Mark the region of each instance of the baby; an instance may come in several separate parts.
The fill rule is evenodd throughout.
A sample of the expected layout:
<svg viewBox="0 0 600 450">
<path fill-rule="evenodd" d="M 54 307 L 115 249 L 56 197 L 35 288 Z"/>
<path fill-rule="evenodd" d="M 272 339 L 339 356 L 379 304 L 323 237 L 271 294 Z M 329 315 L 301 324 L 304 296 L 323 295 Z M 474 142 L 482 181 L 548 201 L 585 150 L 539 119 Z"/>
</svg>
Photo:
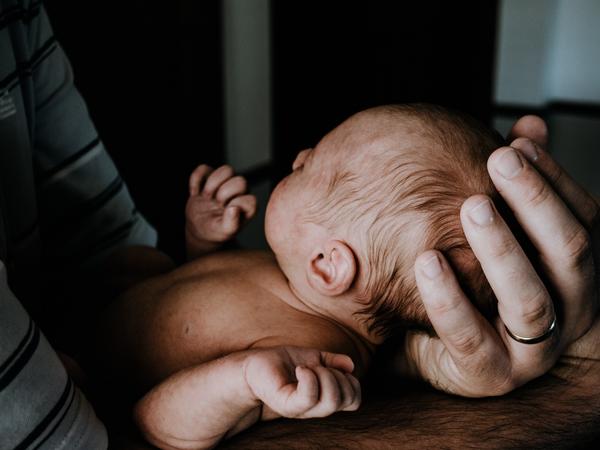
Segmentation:
<svg viewBox="0 0 600 450">
<path fill-rule="evenodd" d="M 494 314 L 495 299 L 464 236 L 458 215 L 464 199 L 478 192 L 497 197 L 486 170 L 488 154 L 504 143 L 498 134 L 471 119 L 436 106 L 417 104 L 378 107 L 355 114 L 324 137 L 315 148 L 301 151 L 293 164 L 293 172 L 275 187 L 266 209 L 265 234 L 273 253 L 254 251 L 213 252 L 238 231 L 240 222 L 254 215 L 255 199 L 245 194 L 245 182 L 225 166 L 216 170 L 201 165 L 190 177 L 190 196 L 186 210 L 186 234 L 189 257 L 196 259 L 171 272 L 142 282 L 125 293 L 106 313 L 103 338 L 110 341 L 114 350 L 105 363 L 116 374 L 143 390 L 155 386 L 136 404 L 135 418 L 147 440 L 161 448 L 207 448 L 261 420 L 283 417 L 308 418 L 357 409 L 361 401 L 358 377 L 365 372 L 375 348 L 394 332 L 409 327 L 431 329 L 416 288 L 413 267 L 416 256 L 429 247 L 442 250 L 460 275 L 460 282 L 488 315 Z"/>
</svg>

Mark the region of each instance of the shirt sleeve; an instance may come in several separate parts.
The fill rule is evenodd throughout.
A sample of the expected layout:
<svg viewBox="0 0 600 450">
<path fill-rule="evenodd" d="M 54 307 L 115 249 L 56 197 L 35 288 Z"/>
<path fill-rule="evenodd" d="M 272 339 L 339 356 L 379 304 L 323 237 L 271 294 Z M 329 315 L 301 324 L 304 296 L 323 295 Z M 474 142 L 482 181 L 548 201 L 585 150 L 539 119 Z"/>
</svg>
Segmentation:
<svg viewBox="0 0 600 450">
<path fill-rule="evenodd" d="M 53 265 L 62 268 L 92 268 L 116 247 L 130 245 L 156 245 L 157 234 L 136 208 L 125 183 L 121 178 L 96 131 L 83 100 L 74 85 L 71 66 L 63 50 L 55 38 L 43 7 L 38 17 L 29 27 L 32 59 L 32 73 L 34 88 L 33 156 L 37 188 L 40 228 L 45 260 L 51 260 Z"/>
<path fill-rule="evenodd" d="M 107 448 L 108 444 L 106 429 L 96 416 L 91 406 L 78 388 L 71 381 L 58 357 L 44 336 L 8 287 L 5 266 L 0 260 L 0 403 L 2 412 L 0 416 L 0 448 L 5 449 L 35 448 L 48 449 L 56 449 L 61 448 L 98 450 Z"/>
</svg>

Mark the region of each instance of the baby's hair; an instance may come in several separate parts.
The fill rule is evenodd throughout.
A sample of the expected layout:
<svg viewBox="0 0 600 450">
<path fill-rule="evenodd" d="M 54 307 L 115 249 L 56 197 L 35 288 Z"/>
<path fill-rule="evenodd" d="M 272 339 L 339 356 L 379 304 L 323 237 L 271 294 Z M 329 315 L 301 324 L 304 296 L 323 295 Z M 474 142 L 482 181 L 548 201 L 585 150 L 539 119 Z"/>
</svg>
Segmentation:
<svg viewBox="0 0 600 450">
<path fill-rule="evenodd" d="M 487 318 L 496 314 L 496 299 L 463 233 L 459 215 L 462 203 L 470 196 L 478 193 L 488 195 L 497 203 L 501 200 L 487 173 L 486 162 L 492 151 L 505 143 L 500 135 L 467 115 L 437 106 L 425 104 L 407 104 L 378 107 L 359 113 L 347 121 L 352 131 L 345 134 L 343 124 L 338 145 L 360 145 L 368 154 L 359 167 L 343 163 L 331 180 L 325 198 L 316 201 L 310 209 L 310 217 L 330 227 L 361 225 L 363 244 L 358 249 L 360 301 L 365 305 L 362 310 L 370 332 L 386 337 L 401 329 L 417 328 L 433 333 L 417 289 L 413 268 L 416 257 L 425 249 L 434 248 L 443 252 L 453 268 L 462 287 Z M 411 239 L 411 246 L 394 244 Z M 377 176 L 367 176 L 375 170 Z"/>
</svg>

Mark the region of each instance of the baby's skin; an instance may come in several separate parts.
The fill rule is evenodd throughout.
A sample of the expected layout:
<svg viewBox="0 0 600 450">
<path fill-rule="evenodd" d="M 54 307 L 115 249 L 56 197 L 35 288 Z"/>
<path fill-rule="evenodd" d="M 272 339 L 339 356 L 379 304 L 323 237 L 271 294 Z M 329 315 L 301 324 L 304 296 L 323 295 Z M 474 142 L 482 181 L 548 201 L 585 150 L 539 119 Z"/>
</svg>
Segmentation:
<svg viewBox="0 0 600 450">
<path fill-rule="evenodd" d="M 353 329 L 301 301 L 292 290 L 273 253 L 258 251 L 216 251 L 221 243 L 235 236 L 241 225 L 254 215 L 255 198 L 246 194 L 245 179 L 235 176 L 228 165 L 215 170 L 203 165 L 197 168 L 190 177 L 190 196 L 186 210 L 186 242 L 190 262 L 166 274 L 146 280 L 130 289 L 110 307 L 101 323 L 101 339 L 110 342 L 113 351 L 106 362 L 109 372 L 143 392 L 151 388 L 135 406 L 135 419 L 146 439 L 157 447 L 169 449 L 209 448 L 260 420 L 269 420 L 279 417 L 300 418 L 323 417 L 339 411 L 354 411 L 362 402 L 358 378 L 365 370 L 375 346 Z"/>
</svg>

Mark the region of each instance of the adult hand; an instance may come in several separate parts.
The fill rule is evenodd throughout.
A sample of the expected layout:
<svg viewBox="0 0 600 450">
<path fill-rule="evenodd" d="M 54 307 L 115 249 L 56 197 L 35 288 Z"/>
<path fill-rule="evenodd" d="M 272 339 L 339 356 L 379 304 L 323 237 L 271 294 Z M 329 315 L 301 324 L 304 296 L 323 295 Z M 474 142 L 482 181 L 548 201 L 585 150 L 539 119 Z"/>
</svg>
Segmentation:
<svg viewBox="0 0 600 450">
<path fill-rule="evenodd" d="M 516 138 L 509 146 L 496 150 L 488 160 L 488 170 L 496 187 L 513 212 L 539 254 L 538 274 L 488 197 L 478 195 L 467 199 L 461 210 L 461 220 L 466 236 L 498 299 L 499 319 L 492 325 L 482 317 L 463 293 L 449 265 L 440 252 L 430 250 L 419 256 L 415 264 L 416 279 L 426 310 L 439 338 L 409 332 L 405 342 L 405 351 L 399 363 L 401 370 L 424 378 L 440 389 L 460 395 L 476 397 L 503 394 L 547 372 L 556 362 L 562 353 L 579 358 L 593 358 L 600 333 L 600 324 L 596 320 L 598 308 L 598 275 L 593 261 L 600 256 L 597 246 L 600 236 L 598 229 L 599 206 L 596 200 L 573 180 L 544 150 L 547 140 L 547 128 L 542 120 L 534 116 L 525 116 L 515 124 L 511 133 Z M 534 344 L 521 343 L 511 337 L 507 330 L 516 336 L 533 337 L 544 335 L 557 318 L 556 326 L 549 338 Z"/>
</svg>

